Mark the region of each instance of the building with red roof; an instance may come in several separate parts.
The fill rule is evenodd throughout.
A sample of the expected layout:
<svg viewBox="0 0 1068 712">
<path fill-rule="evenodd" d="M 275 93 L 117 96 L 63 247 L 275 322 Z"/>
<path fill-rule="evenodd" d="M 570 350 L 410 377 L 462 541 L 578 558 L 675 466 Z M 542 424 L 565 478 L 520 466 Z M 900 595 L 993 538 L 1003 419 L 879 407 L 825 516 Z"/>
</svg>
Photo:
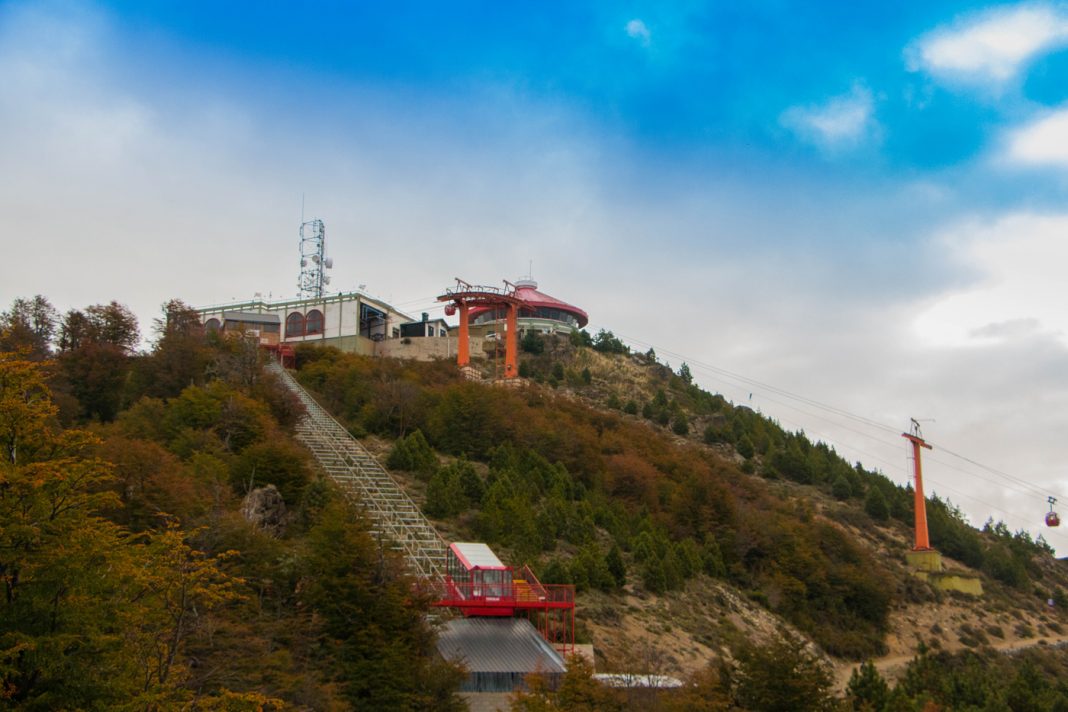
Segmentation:
<svg viewBox="0 0 1068 712">
<path fill-rule="evenodd" d="M 514 296 L 522 302 L 518 314 L 518 323 L 519 331 L 535 330 L 545 333 L 568 333 L 585 327 L 589 321 L 587 313 L 582 309 L 557 299 L 538 290 L 538 283 L 532 279 L 522 279 L 514 283 L 515 289 Z M 505 316 L 503 309 L 495 309 L 491 307 L 472 307 L 470 311 L 470 322 L 473 326 L 503 323 Z"/>
</svg>

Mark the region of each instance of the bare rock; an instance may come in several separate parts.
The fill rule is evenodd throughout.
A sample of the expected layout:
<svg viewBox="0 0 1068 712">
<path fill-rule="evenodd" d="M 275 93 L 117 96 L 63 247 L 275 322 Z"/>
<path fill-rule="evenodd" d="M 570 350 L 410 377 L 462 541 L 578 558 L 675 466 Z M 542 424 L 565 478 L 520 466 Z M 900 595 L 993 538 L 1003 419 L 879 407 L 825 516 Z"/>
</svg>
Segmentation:
<svg viewBox="0 0 1068 712">
<path fill-rule="evenodd" d="M 241 506 L 241 513 L 244 518 L 258 528 L 274 537 L 278 537 L 284 533 L 289 519 L 284 500 L 275 486 L 269 484 L 264 487 L 253 489 L 244 499 Z"/>
</svg>

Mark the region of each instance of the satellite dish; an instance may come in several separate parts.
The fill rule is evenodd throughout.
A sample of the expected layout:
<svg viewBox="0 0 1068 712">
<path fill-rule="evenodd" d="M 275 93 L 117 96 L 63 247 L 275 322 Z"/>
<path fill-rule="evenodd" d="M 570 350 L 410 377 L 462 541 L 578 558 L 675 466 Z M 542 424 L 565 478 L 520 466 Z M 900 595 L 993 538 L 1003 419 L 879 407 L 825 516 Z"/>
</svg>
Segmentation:
<svg viewBox="0 0 1068 712">
<path fill-rule="evenodd" d="M 329 276 L 324 276 L 323 280 L 324 284 L 329 284 L 330 282 L 331 281 Z"/>
<path fill-rule="evenodd" d="M 300 263 L 302 268 L 307 266 L 307 260 L 302 258 Z"/>
<path fill-rule="evenodd" d="M 329 269 L 333 267 L 333 259 L 329 257 L 328 257 L 324 259 L 324 266 Z"/>
<path fill-rule="evenodd" d="M 313 255 L 312 254 L 311 259 L 315 264 L 319 264 L 320 260 L 319 256 L 317 255 Z"/>
</svg>

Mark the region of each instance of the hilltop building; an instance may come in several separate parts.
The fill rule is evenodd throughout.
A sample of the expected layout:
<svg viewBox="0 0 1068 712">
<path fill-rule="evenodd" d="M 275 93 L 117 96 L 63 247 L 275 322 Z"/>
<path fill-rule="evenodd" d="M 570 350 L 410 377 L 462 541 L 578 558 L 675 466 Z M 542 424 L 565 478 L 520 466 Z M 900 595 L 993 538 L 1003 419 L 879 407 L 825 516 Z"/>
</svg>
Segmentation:
<svg viewBox="0 0 1068 712">
<path fill-rule="evenodd" d="M 388 339 L 400 338 L 402 328 L 409 324 L 420 325 L 412 317 L 381 301 L 356 292 L 280 301 L 256 300 L 231 304 L 202 307 L 197 310 L 206 329 L 241 334 L 256 338 L 263 347 L 310 342 L 364 355 L 374 355 L 376 344 Z M 422 332 L 429 335 L 429 327 Z M 439 333 L 435 327 L 434 336 Z"/>
<path fill-rule="evenodd" d="M 586 326 L 589 320 L 587 313 L 583 310 L 539 291 L 537 281 L 529 279 L 516 280 L 513 296 L 522 302 L 518 315 L 518 325 L 520 334 L 532 329 L 547 334 L 563 333 L 568 334 Z M 491 307 L 472 307 L 470 311 L 470 322 L 472 327 L 492 324 L 503 325 L 505 317 L 501 310 L 496 310 Z"/>
<path fill-rule="evenodd" d="M 416 359 L 455 358 L 459 347 L 459 330 L 441 318 L 432 318 L 425 312 L 417 319 L 382 301 L 357 292 L 270 301 L 261 299 L 197 308 L 206 330 L 240 334 L 255 339 L 263 347 L 285 350 L 300 343 L 313 343 L 363 355 Z M 588 324 L 586 311 L 539 291 L 537 282 L 527 279 L 516 282 L 513 294 L 519 301 L 518 334 L 531 329 L 546 334 L 568 334 Z M 496 352 L 505 330 L 505 313 L 490 307 L 473 307 L 470 312 L 469 350 L 477 359 Z"/>
</svg>

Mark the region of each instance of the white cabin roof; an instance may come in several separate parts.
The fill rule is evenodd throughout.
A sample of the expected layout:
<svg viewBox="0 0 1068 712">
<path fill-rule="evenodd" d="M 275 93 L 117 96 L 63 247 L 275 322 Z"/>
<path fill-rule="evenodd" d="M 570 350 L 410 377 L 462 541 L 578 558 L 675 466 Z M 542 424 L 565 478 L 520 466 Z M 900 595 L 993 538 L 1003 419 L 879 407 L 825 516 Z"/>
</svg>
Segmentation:
<svg viewBox="0 0 1068 712">
<path fill-rule="evenodd" d="M 506 568 L 505 566 L 488 546 L 484 543 L 460 542 L 454 542 L 451 547 L 458 557 L 471 568 L 491 569 L 498 568 Z"/>
</svg>

